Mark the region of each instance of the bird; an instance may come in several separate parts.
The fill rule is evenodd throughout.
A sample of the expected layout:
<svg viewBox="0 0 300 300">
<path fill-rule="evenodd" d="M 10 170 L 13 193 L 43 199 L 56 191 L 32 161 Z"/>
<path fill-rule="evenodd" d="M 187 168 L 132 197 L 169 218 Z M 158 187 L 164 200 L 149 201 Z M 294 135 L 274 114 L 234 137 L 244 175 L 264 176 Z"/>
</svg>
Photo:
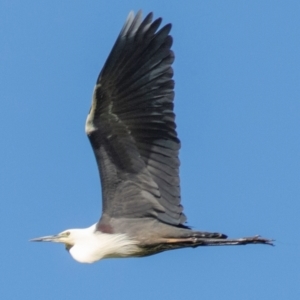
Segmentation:
<svg viewBox="0 0 300 300">
<path fill-rule="evenodd" d="M 172 65 L 175 57 L 172 48 L 173 39 L 170 33 L 172 25 L 170 23 L 161 27 L 162 18 L 154 19 L 152 11 L 144 18 L 139 10 L 136 14 L 130 12 L 98 77 L 94 88 L 91 107 L 86 120 L 85 130 L 93 150 L 98 167 L 102 189 L 102 214 L 98 222 L 87 228 L 66 230 L 58 234 L 36 238 L 31 240 L 35 242 L 49 242 L 62 243 L 73 258 L 80 263 L 93 263 L 105 258 L 143 257 L 175 249 L 204 246 L 216 246 L 258 244 L 266 244 L 273 245 L 273 240 L 264 238 L 258 235 L 234 239 L 230 239 L 223 233 L 193 230 L 187 223 L 181 202 L 179 174 L 179 151 L 181 146 L 176 129 L 174 109 L 174 85 Z"/>
</svg>

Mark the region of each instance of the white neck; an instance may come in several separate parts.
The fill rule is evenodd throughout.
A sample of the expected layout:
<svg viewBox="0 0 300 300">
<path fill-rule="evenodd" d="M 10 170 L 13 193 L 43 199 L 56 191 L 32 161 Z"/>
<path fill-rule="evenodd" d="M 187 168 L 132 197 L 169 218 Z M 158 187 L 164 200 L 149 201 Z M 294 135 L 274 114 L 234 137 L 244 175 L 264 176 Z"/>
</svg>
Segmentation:
<svg viewBox="0 0 300 300">
<path fill-rule="evenodd" d="M 125 234 L 107 234 L 96 231 L 95 233 L 96 223 L 90 227 L 83 229 L 76 229 L 70 230 L 73 237 L 74 235 L 74 246 L 70 248 L 69 252 L 74 259 L 79 262 L 84 263 L 92 263 L 99 260 L 103 258 L 114 257 L 125 257 L 132 256 L 138 252 L 137 242 L 132 240 Z"/>
</svg>

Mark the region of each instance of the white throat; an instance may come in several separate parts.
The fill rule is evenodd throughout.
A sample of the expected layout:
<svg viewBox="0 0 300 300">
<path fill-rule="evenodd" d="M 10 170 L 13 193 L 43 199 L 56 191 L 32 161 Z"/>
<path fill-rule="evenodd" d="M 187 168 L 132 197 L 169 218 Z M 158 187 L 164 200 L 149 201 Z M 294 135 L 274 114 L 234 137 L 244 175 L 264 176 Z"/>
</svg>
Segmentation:
<svg viewBox="0 0 300 300">
<path fill-rule="evenodd" d="M 73 238 L 74 246 L 71 247 L 69 251 L 72 257 L 77 261 L 83 263 L 92 263 L 101 259 L 111 257 L 109 258 L 125 257 L 132 256 L 139 251 L 136 241 L 132 240 L 125 234 L 109 234 L 103 233 L 96 231 L 95 233 L 96 223 L 90 227 L 83 229 L 76 229 L 70 230 Z"/>
</svg>

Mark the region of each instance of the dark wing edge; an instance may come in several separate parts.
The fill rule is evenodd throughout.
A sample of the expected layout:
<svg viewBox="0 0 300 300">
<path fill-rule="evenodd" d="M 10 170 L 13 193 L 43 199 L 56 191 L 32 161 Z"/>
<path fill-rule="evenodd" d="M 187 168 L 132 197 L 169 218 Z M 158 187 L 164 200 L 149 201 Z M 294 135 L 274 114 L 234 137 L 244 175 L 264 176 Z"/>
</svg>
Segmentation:
<svg viewBox="0 0 300 300">
<path fill-rule="evenodd" d="M 169 34 L 172 24 L 168 24 L 159 29 L 162 19 L 158 18 L 152 22 L 153 14 L 148 14 L 142 22 L 141 10 L 135 15 L 130 13 L 97 80 L 93 96 L 92 105 L 86 123 L 86 132 L 90 140 L 97 162 L 101 179 L 102 191 L 103 214 L 100 224 L 105 218 L 136 218 L 151 217 L 168 224 L 185 227 L 184 223 L 186 219 L 180 201 L 179 164 L 178 156 L 180 147 L 180 143 L 176 132 L 175 115 L 173 111 L 174 90 L 173 71 L 171 66 L 174 60 L 174 55 L 171 49 L 172 43 L 172 38 Z"/>
</svg>

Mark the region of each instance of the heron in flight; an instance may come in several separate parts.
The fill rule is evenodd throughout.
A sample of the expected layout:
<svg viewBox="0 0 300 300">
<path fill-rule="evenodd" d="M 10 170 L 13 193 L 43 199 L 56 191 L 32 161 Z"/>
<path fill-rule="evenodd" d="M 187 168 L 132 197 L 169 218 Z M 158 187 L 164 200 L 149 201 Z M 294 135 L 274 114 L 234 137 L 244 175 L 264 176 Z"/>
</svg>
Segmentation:
<svg viewBox="0 0 300 300">
<path fill-rule="evenodd" d="M 162 18 L 154 20 L 151 12 L 143 19 L 140 11 L 135 15 L 131 11 L 97 80 L 92 99 L 91 107 L 87 117 L 85 129 L 94 152 L 100 175 L 102 190 L 102 216 L 96 224 L 84 229 L 69 229 L 55 235 L 36 238 L 31 241 L 40 242 L 52 242 L 63 243 L 73 258 L 80 263 L 92 263 L 104 258 L 129 257 L 141 257 L 155 254 L 163 251 L 188 247 L 257 244 L 272 244 L 272 240 L 256 236 L 229 240 L 225 234 L 193 230 L 185 224 L 186 220 L 181 203 L 179 177 L 179 155 L 180 143 L 176 132 L 175 115 L 173 111 L 174 101 L 174 85 L 172 64 L 174 60 L 174 54 L 172 50 L 171 23 L 160 28 Z"/>
</svg>

